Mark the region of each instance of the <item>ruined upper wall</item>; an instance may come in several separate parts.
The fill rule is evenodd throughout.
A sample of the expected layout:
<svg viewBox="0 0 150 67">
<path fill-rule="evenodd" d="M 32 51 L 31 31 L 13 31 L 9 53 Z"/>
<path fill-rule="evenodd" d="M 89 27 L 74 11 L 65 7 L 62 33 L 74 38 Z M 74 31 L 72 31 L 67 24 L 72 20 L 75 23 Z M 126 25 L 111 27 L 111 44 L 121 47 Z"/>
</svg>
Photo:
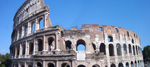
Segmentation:
<svg viewBox="0 0 150 67">
<path fill-rule="evenodd" d="M 43 0 L 26 0 L 18 10 L 15 15 L 14 20 L 14 28 L 16 26 L 23 21 L 29 18 L 30 17 L 31 17 L 37 13 L 42 11 L 46 9 L 41 10 L 44 6 L 45 8 L 45 4 Z"/>
</svg>

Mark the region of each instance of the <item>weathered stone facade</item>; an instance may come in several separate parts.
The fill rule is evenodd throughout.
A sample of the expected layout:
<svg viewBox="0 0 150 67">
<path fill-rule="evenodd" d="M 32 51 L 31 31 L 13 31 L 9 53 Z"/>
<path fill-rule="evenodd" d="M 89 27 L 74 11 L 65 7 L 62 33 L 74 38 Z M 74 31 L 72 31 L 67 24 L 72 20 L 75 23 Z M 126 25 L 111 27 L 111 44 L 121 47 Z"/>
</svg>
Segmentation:
<svg viewBox="0 0 150 67">
<path fill-rule="evenodd" d="M 10 48 L 11 67 L 144 67 L 143 64 L 143 58 L 141 50 L 141 45 L 139 36 L 135 33 L 129 30 L 122 28 L 113 26 L 99 25 L 82 25 L 82 29 L 73 28 L 70 30 L 63 29 L 60 25 L 52 26 L 51 21 L 49 17 L 49 7 L 45 5 L 43 0 L 26 0 L 23 5 L 19 8 L 14 18 L 14 22 L 12 36 L 12 42 Z M 85 47 L 85 51 L 81 51 L 77 49 L 79 45 L 83 45 Z M 43 27 L 39 27 L 42 25 L 43 23 Z"/>
</svg>

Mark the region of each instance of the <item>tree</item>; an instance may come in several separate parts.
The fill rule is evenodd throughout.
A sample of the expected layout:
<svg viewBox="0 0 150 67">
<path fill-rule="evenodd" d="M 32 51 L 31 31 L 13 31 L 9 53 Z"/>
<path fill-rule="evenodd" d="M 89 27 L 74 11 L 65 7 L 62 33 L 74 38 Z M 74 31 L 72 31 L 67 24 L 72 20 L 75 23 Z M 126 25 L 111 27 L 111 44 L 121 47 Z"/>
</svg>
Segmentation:
<svg viewBox="0 0 150 67">
<path fill-rule="evenodd" d="M 0 54 L 0 60 L 1 62 L 0 67 L 9 67 L 9 58 L 10 54 L 6 53 L 5 55 Z"/>
<path fill-rule="evenodd" d="M 145 47 L 144 48 L 142 52 L 143 54 L 144 62 L 146 62 L 150 63 L 150 45 L 149 45 Z"/>
</svg>

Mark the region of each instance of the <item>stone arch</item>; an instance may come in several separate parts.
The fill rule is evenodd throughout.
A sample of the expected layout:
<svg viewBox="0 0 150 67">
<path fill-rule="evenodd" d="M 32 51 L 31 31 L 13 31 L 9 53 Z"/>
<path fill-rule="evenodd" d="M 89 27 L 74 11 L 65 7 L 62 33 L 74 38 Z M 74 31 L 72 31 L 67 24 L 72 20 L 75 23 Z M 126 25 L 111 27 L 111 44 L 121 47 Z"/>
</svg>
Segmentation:
<svg viewBox="0 0 150 67">
<path fill-rule="evenodd" d="M 123 44 L 123 48 L 126 55 L 127 53 L 127 45 L 125 44 Z"/>
<path fill-rule="evenodd" d="M 138 56 L 138 48 L 136 44 L 136 53 Z"/>
<path fill-rule="evenodd" d="M 108 36 L 108 42 L 113 42 L 113 37 L 112 36 Z"/>
<path fill-rule="evenodd" d="M 119 31 L 118 28 L 115 28 L 116 33 L 120 32 Z"/>
<path fill-rule="evenodd" d="M 19 44 L 17 47 L 17 56 L 19 56 L 20 46 Z"/>
<path fill-rule="evenodd" d="M 132 41 L 132 44 L 134 44 L 134 40 L 132 39 L 131 43 Z"/>
<path fill-rule="evenodd" d="M 118 67 L 124 67 L 122 63 L 120 63 L 119 62 Z"/>
<path fill-rule="evenodd" d="M 54 38 L 53 37 L 49 37 L 48 40 L 48 47 L 49 45 L 48 50 L 51 51 L 53 50 L 52 47 L 53 45 L 54 47 Z"/>
<path fill-rule="evenodd" d="M 53 63 L 48 63 L 48 67 L 55 67 Z"/>
<path fill-rule="evenodd" d="M 31 30 L 32 33 L 35 32 L 35 22 L 34 20 L 31 24 L 32 27 L 31 28 L 32 32 Z"/>
<path fill-rule="evenodd" d="M 38 39 L 38 51 L 42 51 L 43 49 L 43 40 L 42 39 Z"/>
<path fill-rule="evenodd" d="M 122 55 L 121 50 L 121 45 L 118 43 L 116 46 L 117 51 L 117 55 L 120 56 Z"/>
<path fill-rule="evenodd" d="M 133 54 L 132 53 L 132 51 L 130 43 L 128 46 L 129 48 L 129 53 Z"/>
<path fill-rule="evenodd" d="M 135 67 L 137 67 L 137 62 L 135 60 Z"/>
<path fill-rule="evenodd" d="M 32 67 L 32 65 L 28 65 L 28 67 Z"/>
<path fill-rule="evenodd" d="M 134 67 L 134 65 L 132 61 L 131 62 L 131 67 Z"/>
<path fill-rule="evenodd" d="M 28 30 L 28 29 L 27 25 L 23 26 L 25 27 L 24 29 L 25 33 L 24 31 L 24 36 L 27 36 Z"/>
<path fill-rule="evenodd" d="M 126 66 L 127 67 L 129 67 L 129 63 L 127 61 Z"/>
<path fill-rule="evenodd" d="M 80 39 L 77 41 L 77 43 L 76 48 L 77 46 L 77 51 L 86 51 L 86 44 L 84 40 Z"/>
<path fill-rule="evenodd" d="M 32 42 L 30 42 L 29 45 L 29 54 L 33 54 L 33 48 L 34 46 Z"/>
<path fill-rule="evenodd" d="M 129 38 L 129 32 L 127 30 L 127 35 Z"/>
<path fill-rule="evenodd" d="M 24 67 L 24 65 L 21 65 L 21 67 Z"/>
<path fill-rule="evenodd" d="M 111 44 L 109 44 L 109 54 L 110 56 L 114 56 L 114 46 Z"/>
<path fill-rule="evenodd" d="M 42 67 L 42 64 L 39 62 L 37 62 L 37 67 Z"/>
<path fill-rule="evenodd" d="M 87 67 L 84 65 L 79 65 L 76 67 Z"/>
<path fill-rule="evenodd" d="M 116 65 L 115 64 L 111 64 L 111 67 L 116 67 Z"/>
<path fill-rule="evenodd" d="M 71 67 L 66 63 L 64 63 L 60 66 L 63 67 Z"/>
<path fill-rule="evenodd" d="M 39 29 L 43 29 L 44 27 L 44 20 L 45 19 L 41 18 L 39 20 Z"/>
<path fill-rule="evenodd" d="M 91 67 L 101 67 L 97 64 L 96 64 Z"/>
<path fill-rule="evenodd" d="M 100 46 L 99 50 L 100 48 L 100 52 L 104 52 L 105 55 L 106 53 L 105 48 L 105 44 L 103 43 L 101 43 Z"/>
<path fill-rule="evenodd" d="M 22 47 L 22 55 L 25 55 L 25 44 L 23 44 Z"/>
<path fill-rule="evenodd" d="M 68 41 L 65 41 L 66 46 L 66 50 L 68 50 L 72 49 L 72 42 L 70 40 L 66 40 Z"/>
<path fill-rule="evenodd" d="M 92 44 L 94 51 L 96 50 L 96 46 L 93 42 Z"/>
<path fill-rule="evenodd" d="M 135 48 L 133 44 L 133 53 L 135 56 Z"/>
</svg>

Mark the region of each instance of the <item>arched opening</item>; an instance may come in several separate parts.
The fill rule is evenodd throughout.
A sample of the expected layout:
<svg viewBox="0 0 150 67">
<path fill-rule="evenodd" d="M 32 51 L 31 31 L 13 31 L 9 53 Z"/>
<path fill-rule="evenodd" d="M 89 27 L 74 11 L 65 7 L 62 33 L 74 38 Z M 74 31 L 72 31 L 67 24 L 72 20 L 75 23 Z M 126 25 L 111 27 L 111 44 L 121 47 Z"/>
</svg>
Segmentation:
<svg viewBox="0 0 150 67">
<path fill-rule="evenodd" d="M 18 45 L 17 50 L 17 56 L 19 56 L 19 51 L 20 47 Z"/>
<path fill-rule="evenodd" d="M 121 50 L 121 45 L 119 44 L 116 45 L 117 51 L 117 55 L 120 56 L 122 55 Z"/>
<path fill-rule="evenodd" d="M 111 64 L 111 67 L 116 67 L 116 65 L 115 64 Z"/>
<path fill-rule="evenodd" d="M 41 19 L 39 21 L 39 29 L 43 29 L 44 25 L 44 21 L 45 20 Z"/>
<path fill-rule="evenodd" d="M 24 67 L 24 65 L 21 65 L 21 67 Z"/>
<path fill-rule="evenodd" d="M 127 35 L 129 38 L 129 32 L 127 30 Z"/>
<path fill-rule="evenodd" d="M 96 46 L 93 42 L 92 44 L 94 51 L 96 50 Z"/>
<path fill-rule="evenodd" d="M 133 52 L 135 56 L 135 48 L 133 44 Z"/>
<path fill-rule="evenodd" d="M 32 41 L 29 45 L 29 54 L 33 54 L 33 44 Z"/>
<path fill-rule="evenodd" d="M 129 53 L 132 54 L 131 45 L 129 43 Z"/>
<path fill-rule="evenodd" d="M 65 41 L 66 46 L 66 50 L 68 50 L 72 49 L 72 42 L 68 40 L 69 41 Z"/>
<path fill-rule="evenodd" d="M 97 64 L 96 64 L 91 67 L 101 67 Z"/>
<path fill-rule="evenodd" d="M 129 67 L 129 63 L 126 63 L 126 67 Z"/>
<path fill-rule="evenodd" d="M 85 42 L 85 41 L 81 39 L 77 41 L 77 51 L 85 51 L 86 49 L 85 45 L 86 47 Z"/>
<path fill-rule="evenodd" d="M 137 67 L 137 62 L 135 60 L 135 67 Z"/>
<path fill-rule="evenodd" d="M 37 67 L 42 67 L 42 64 L 39 62 L 37 62 Z"/>
<path fill-rule="evenodd" d="M 127 54 L 127 47 L 125 43 L 123 46 L 125 54 Z"/>
<path fill-rule="evenodd" d="M 113 37 L 112 36 L 108 36 L 108 42 L 113 42 Z"/>
<path fill-rule="evenodd" d="M 50 63 L 48 63 L 48 67 L 55 67 L 54 64 Z"/>
<path fill-rule="evenodd" d="M 43 49 L 43 41 L 40 39 L 38 39 L 38 51 L 42 51 Z"/>
<path fill-rule="evenodd" d="M 106 55 L 105 46 L 104 42 L 103 44 L 102 42 L 100 45 L 100 52 L 104 52 L 105 56 Z"/>
<path fill-rule="evenodd" d="M 22 33 L 22 29 L 20 29 L 19 32 L 19 39 L 21 39 Z"/>
<path fill-rule="evenodd" d="M 28 67 L 32 67 L 32 65 L 28 65 Z"/>
<path fill-rule="evenodd" d="M 131 67 L 134 67 L 133 62 L 131 62 Z"/>
<path fill-rule="evenodd" d="M 102 27 L 99 27 L 99 31 L 102 31 Z"/>
<path fill-rule="evenodd" d="M 114 46 L 111 44 L 109 44 L 109 54 L 110 56 L 114 56 Z"/>
<path fill-rule="evenodd" d="M 115 28 L 116 33 L 118 33 L 119 32 L 117 28 Z"/>
<path fill-rule="evenodd" d="M 13 56 L 15 56 L 15 48 L 13 46 Z"/>
<path fill-rule="evenodd" d="M 35 22 L 33 22 L 32 25 L 32 33 L 36 32 L 35 31 Z"/>
<path fill-rule="evenodd" d="M 136 53 L 138 56 L 138 47 L 136 45 Z"/>
<path fill-rule="evenodd" d="M 49 39 L 48 37 L 48 42 L 49 46 L 48 50 L 51 51 L 52 51 L 52 46 L 54 46 L 54 38 L 50 37 Z"/>
<path fill-rule="evenodd" d="M 25 44 L 23 44 L 22 47 L 22 54 L 25 55 Z"/>
<path fill-rule="evenodd" d="M 120 63 L 119 62 L 118 67 L 123 67 L 123 65 L 124 64 Z"/>
<path fill-rule="evenodd" d="M 60 66 L 63 67 L 71 67 L 66 63 L 64 63 Z"/>
<path fill-rule="evenodd" d="M 24 30 L 25 32 L 24 31 L 24 36 L 28 35 L 27 34 L 27 30 L 28 31 L 27 25 L 26 25 Z"/>
<path fill-rule="evenodd" d="M 132 44 L 134 44 L 134 40 L 132 38 Z"/>
<path fill-rule="evenodd" d="M 81 65 L 77 66 L 80 67 L 85 67 L 87 66 Z"/>
</svg>

